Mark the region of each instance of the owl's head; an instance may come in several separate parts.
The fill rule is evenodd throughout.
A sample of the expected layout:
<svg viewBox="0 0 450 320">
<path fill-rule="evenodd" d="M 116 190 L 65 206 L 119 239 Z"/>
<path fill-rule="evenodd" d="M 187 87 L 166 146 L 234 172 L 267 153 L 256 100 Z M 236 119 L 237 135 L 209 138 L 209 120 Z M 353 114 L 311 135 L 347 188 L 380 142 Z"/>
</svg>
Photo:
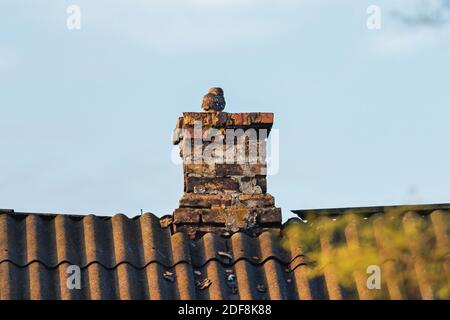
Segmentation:
<svg viewBox="0 0 450 320">
<path fill-rule="evenodd" d="M 222 88 L 216 87 L 212 87 L 214 88 L 209 89 L 208 94 L 211 94 L 217 96 L 223 96 L 224 94 L 224 92 Z"/>
</svg>

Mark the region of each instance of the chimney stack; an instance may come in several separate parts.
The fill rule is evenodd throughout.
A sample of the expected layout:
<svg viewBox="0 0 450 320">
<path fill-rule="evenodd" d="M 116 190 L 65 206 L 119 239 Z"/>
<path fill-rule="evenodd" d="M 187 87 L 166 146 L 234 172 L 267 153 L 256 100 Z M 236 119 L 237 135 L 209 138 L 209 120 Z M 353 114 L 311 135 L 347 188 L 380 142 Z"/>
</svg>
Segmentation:
<svg viewBox="0 0 450 320">
<path fill-rule="evenodd" d="M 226 107 L 222 88 L 212 88 L 204 98 L 202 108 L 205 112 L 185 112 L 178 120 L 174 133 L 174 144 L 180 146 L 180 155 L 183 161 L 184 179 L 184 194 L 173 216 L 174 232 L 186 232 L 193 238 L 198 237 L 207 232 L 214 232 L 226 237 L 236 232 L 244 232 L 256 236 L 264 230 L 281 227 L 281 209 L 275 207 L 274 197 L 267 192 L 267 168 L 266 157 L 267 139 L 273 124 L 273 113 L 226 113 L 221 111 Z"/>
</svg>

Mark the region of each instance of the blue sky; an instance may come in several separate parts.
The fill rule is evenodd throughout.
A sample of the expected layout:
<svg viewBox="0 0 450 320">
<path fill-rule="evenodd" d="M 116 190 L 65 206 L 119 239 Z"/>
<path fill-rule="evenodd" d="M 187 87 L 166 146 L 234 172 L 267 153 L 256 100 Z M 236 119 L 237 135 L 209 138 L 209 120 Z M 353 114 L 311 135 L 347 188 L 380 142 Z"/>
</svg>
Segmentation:
<svg viewBox="0 0 450 320">
<path fill-rule="evenodd" d="M 171 214 L 182 194 L 182 169 L 171 162 L 171 134 L 177 118 L 184 111 L 200 111 L 201 97 L 211 86 L 222 86 L 225 91 L 228 112 L 274 111 L 280 135 L 280 173 L 269 178 L 269 188 L 288 219 L 290 209 L 450 202 L 449 100 L 450 60 L 449 26 L 435 28 L 405 26 L 391 16 L 392 11 L 414 12 L 417 1 L 266 1 L 262 0 L 110 1 L 59 1 L 1 0 L 0 6 L 0 208 L 12 208 L 17 211 L 71 213 L 108 215 L 121 212 L 133 217 L 143 209 L 159 215 Z M 382 8 L 382 29 L 375 31 L 366 28 L 366 9 L 373 3 Z M 81 30 L 68 30 L 66 8 L 73 3 L 81 7 Z"/>
</svg>

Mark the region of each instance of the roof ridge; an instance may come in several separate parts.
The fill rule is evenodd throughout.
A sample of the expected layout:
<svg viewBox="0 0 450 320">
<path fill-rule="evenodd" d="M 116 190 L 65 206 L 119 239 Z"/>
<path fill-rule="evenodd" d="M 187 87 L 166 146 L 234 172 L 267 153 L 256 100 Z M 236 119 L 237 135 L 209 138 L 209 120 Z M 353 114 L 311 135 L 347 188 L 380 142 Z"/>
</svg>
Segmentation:
<svg viewBox="0 0 450 320">
<path fill-rule="evenodd" d="M 299 217 L 297 218 L 292 218 L 283 224 L 283 228 L 290 223 L 303 223 L 307 220 L 309 215 L 317 217 L 332 218 L 332 219 L 342 217 L 348 215 L 353 214 L 362 218 L 371 220 L 373 217 L 386 215 L 389 211 L 399 213 L 403 215 L 409 212 L 414 212 L 417 216 L 425 217 L 433 214 L 437 212 L 443 212 L 450 213 L 450 203 L 447 207 L 438 207 L 434 208 L 406 206 L 380 207 L 369 207 L 365 210 L 367 208 L 333 209 L 303 210 L 291 211 Z M 375 208 L 380 208 L 379 210 L 375 210 Z M 369 210 L 373 208 L 373 212 Z"/>
<path fill-rule="evenodd" d="M 429 214 L 435 211 L 444 210 L 450 210 L 450 203 L 442 203 L 438 204 L 422 204 L 400 205 L 377 206 L 357 207 L 329 208 L 317 209 L 311 209 L 291 210 L 291 212 L 297 215 L 301 218 L 307 214 L 314 214 L 327 216 L 340 215 L 346 214 L 350 212 L 353 213 L 360 214 L 364 216 L 369 216 L 378 213 L 384 213 L 389 210 L 396 211 L 396 210 L 405 212 L 412 211 L 419 212 L 425 214 Z"/>
<path fill-rule="evenodd" d="M 80 221 L 88 217 L 93 217 L 99 220 L 108 221 L 116 217 L 120 217 L 122 216 L 131 221 L 138 220 L 145 215 L 149 215 L 158 220 L 161 219 L 152 212 L 146 212 L 141 215 L 137 215 L 132 217 L 130 217 L 122 213 L 116 213 L 112 215 L 106 216 L 97 215 L 93 214 L 77 214 L 55 213 L 44 213 L 22 212 L 17 212 L 11 209 L 0 209 L 0 215 L 7 215 L 12 217 L 16 217 L 25 218 L 29 216 L 35 216 L 41 218 L 52 220 L 60 216 L 64 216 L 76 221 Z"/>
</svg>

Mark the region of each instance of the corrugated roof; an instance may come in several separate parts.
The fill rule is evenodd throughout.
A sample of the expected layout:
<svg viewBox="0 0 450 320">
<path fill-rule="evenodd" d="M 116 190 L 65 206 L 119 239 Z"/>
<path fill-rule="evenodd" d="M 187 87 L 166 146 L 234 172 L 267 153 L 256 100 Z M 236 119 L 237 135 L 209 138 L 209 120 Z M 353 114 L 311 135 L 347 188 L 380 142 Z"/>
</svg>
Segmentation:
<svg viewBox="0 0 450 320">
<path fill-rule="evenodd" d="M 258 299 L 366 299 L 376 297 L 365 286 L 366 274 L 355 274 L 353 285 L 349 288 L 341 288 L 331 265 L 322 275 L 311 278 L 306 275 L 306 259 L 301 247 L 285 241 L 282 246 L 280 231 L 268 231 L 255 238 L 241 233 L 234 234 L 231 238 L 224 238 L 209 233 L 196 240 L 191 240 L 183 233 L 172 234 L 170 228 L 162 228 L 157 217 L 149 213 L 130 219 L 123 215 L 110 217 L 27 214 L 0 211 L 0 299 Z M 449 250 L 449 211 L 431 207 L 425 212 L 421 212 L 420 218 L 434 226 L 436 245 Z M 404 293 L 388 263 L 382 289 L 388 298 L 411 298 Z M 66 287 L 68 265 L 78 265 L 81 269 L 81 290 L 71 290 Z M 433 290 L 424 279 L 420 279 L 416 292 L 418 298 L 435 298 Z M 350 245 L 355 245 L 358 237 L 358 229 L 345 228 L 345 241 Z M 381 231 L 380 223 L 383 223 L 383 213 L 377 213 L 364 222 Z M 450 265 L 448 255 L 443 264 L 443 281 L 450 281 Z M 334 240 L 321 238 L 321 250 L 329 250 Z M 298 218 L 285 223 L 285 227 L 303 222 Z M 378 249 L 381 253 L 383 237 L 379 236 Z M 418 270 L 420 270 L 420 260 L 416 257 Z"/>
</svg>

